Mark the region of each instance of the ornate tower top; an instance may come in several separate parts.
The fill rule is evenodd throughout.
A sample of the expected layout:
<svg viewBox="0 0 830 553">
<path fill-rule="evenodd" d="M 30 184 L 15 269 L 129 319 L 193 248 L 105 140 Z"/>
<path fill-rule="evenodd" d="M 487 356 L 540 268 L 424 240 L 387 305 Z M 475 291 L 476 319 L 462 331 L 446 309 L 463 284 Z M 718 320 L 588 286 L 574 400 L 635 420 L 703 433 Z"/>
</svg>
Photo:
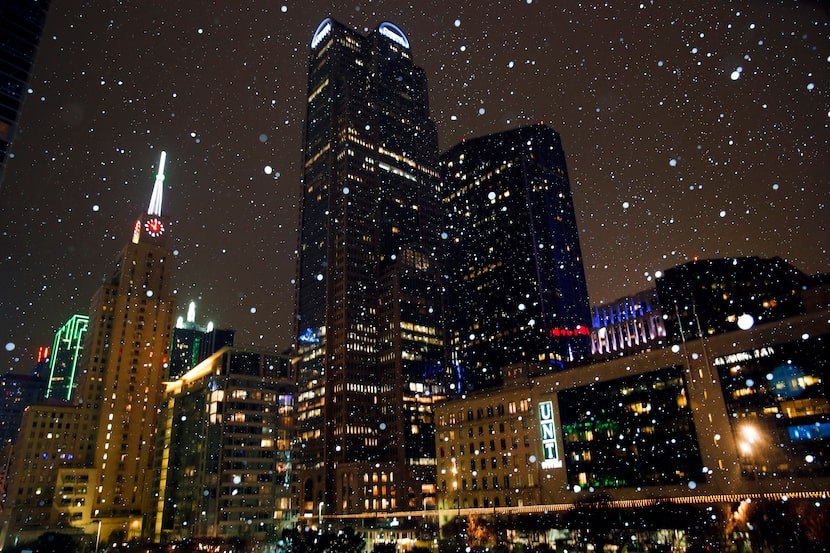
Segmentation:
<svg viewBox="0 0 830 553">
<path fill-rule="evenodd" d="M 158 172 L 156 178 L 152 195 L 147 213 L 150 215 L 162 216 L 162 205 L 164 174 L 164 170 L 166 158 L 166 152 L 162 151 L 161 153 Z"/>
<path fill-rule="evenodd" d="M 132 243 L 137 244 L 142 238 L 149 239 L 153 242 L 160 244 L 165 234 L 167 223 L 167 219 L 162 217 L 162 203 L 164 179 L 165 179 L 164 170 L 166 159 L 166 152 L 162 150 L 160 158 L 158 171 L 156 177 L 152 194 L 147 212 L 139 217 L 135 224 L 133 234 Z"/>
</svg>

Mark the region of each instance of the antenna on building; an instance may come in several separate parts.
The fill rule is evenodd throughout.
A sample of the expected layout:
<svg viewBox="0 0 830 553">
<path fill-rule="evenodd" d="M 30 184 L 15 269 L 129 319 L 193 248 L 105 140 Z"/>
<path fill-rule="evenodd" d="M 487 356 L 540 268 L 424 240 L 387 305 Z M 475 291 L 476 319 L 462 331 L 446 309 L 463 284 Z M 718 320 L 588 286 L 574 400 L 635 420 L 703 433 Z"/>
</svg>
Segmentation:
<svg viewBox="0 0 830 553">
<path fill-rule="evenodd" d="M 166 158 L 166 152 L 162 151 L 161 153 L 158 172 L 156 178 L 147 214 L 161 216 L 163 190 L 164 174 L 164 170 Z"/>
</svg>

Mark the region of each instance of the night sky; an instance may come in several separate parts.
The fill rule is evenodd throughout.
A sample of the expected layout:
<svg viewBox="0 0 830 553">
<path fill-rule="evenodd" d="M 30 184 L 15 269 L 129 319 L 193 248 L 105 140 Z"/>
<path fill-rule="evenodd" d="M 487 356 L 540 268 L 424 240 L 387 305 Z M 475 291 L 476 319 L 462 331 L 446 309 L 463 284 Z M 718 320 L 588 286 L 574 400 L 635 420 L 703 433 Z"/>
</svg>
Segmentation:
<svg viewBox="0 0 830 553">
<path fill-rule="evenodd" d="M 280 351 L 291 343 L 308 44 L 321 19 L 328 16 L 367 32 L 386 19 L 400 26 L 410 41 L 415 62 L 425 68 L 430 82 L 431 114 L 439 129 L 442 152 L 461 140 L 544 120 L 561 134 L 567 157 L 592 305 L 646 289 L 654 272 L 694 259 L 742 255 L 781 256 L 809 274 L 828 271 L 828 197 L 830 193 L 830 11 L 819 2 L 612 2 L 598 8 L 591 2 L 541 0 L 297 1 L 209 2 L 204 0 L 95 2 L 54 1 L 0 196 L 0 335 L 4 344 L 1 371 L 30 372 L 37 345 L 50 345 L 55 331 L 73 312 L 87 313 L 93 292 L 112 273 L 117 252 L 129 240 L 135 218 L 147 208 L 161 149 L 168 151 L 163 213 L 173 218 L 172 239 L 177 265 L 173 280 L 182 316 L 189 301 L 197 301 L 197 322 L 237 329 L 237 345 L 254 345 Z"/>
</svg>

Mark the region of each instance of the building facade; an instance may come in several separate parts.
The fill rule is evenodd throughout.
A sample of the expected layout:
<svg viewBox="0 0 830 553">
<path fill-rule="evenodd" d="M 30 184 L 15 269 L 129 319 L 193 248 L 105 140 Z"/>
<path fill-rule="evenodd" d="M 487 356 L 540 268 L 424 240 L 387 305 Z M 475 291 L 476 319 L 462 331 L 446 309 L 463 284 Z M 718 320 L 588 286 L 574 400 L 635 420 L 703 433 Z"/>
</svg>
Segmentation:
<svg viewBox="0 0 830 553">
<path fill-rule="evenodd" d="M 667 339 L 663 314 L 659 304 L 655 289 L 650 289 L 640 293 L 622 298 L 612 303 L 594 307 L 591 334 L 591 354 L 594 359 L 628 355 L 651 348 L 659 348 L 666 344 Z"/>
<path fill-rule="evenodd" d="M 161 211 L 165 156 L 163 152 L 148 211 L 135 222 L 131 240 L 120 252 L 111 279 L 103 284 L 92 299 L 88 330 L 80 365 L 82 369 L 74 405 L 63 407 L 60 416 L 50 416 L 57 408 L 48 404 L 31 406 L 24 421 L 32 430 L 18 436 L 22 443 L 16 450 L 20 454 L 12 464 L 9 505 L 13 520 L 5 526 L 4 544 L 15 543 L 24 535 L 70 526 L 89 534 L 127 539 L 141 536 L 145 514 L 149 512 L 153 467 L 153 453 L 164 384 L 167 374 L 175 306 L 170 280 L 174 267 L 172 253 L 166 244 L 170 223 Z M 27 483 L 41 481 L 37 517 L 31 515 Z M 81 478 L 84 486 L 74 486 Z M 43 430 L 34 430 L 38 423 Z"/>
<path fill-rule="evenodd" d="M 79 364 L 89 323 L 89 315 L 75 314 L 59 329 L 54 338 L 49 367 L 50 371 L 45 395 L 47 399 L 58 399 L 67 401 L 71 400 L 77 386 L 77 378 L 79 374 Z"/>
<path fill-rule="evenodd" d="M 175 539 L 214 537 L 272 538 L 294 521 L 296 505 L 291 496 L 291 448 L 295 386 L 290 359 L 273 354 L 225 347 L 167 386 L 160 419 L 160 432 L 156 455 L 157 481 L 152 534 L 155 541 L 168 542 Z"/>
<path fill-rule="evenodd" d="M 500 373 L 495 368 L 515 363 L 532 362 L 549 366 L 544 370 L 557 370 L 585 360 L 589 353 L 590 316 L 587 290 L 574 207 L 564 153 L 558 133 L 542 123 L 484 137 L 463 141 L 442 155 L 442 200 L 449 215 L 446 270 L 449 276 L 449 327 L 453 364 L 466 388 L 473 389 L 499 384 Z"/>
<path fill-rule="evenodd" d="M 298 283 L 297 328 L 298 379 L 296 468 L 301 512 L 307 515 L 397 510 L 434 501 L 434 442 L 431 427 L 433 398 L 444 394 L 446 375 L 443 351 L 441 286 L 438 247 L 442 225 L 437 193 L 438 152 L 435 126 L 430 119 L 425 72 L 414 63 L 408 39 L 398 27 L 385 21 L 367 36 L 326 18 L 313 35 L 310 48 Z"/>
<path fill-rule="evenodd" d="M 6 162 L 25 98 L 28 93 L 28 86 L 49 8 L 50 0 L 6 0 L 0 4 L 0 36 L 5 37 L 0 43 L 0 185 L 2 185 Z"/>
<path fill-rule="evenodd" d="M 595 498 L 610 506 L 639 507 L 661 502 L 717 504 L 739 503 L 749 497 L 822 497 L 830 485 L 830 390 L 827 379 L 830 331 L 826 311 L 764 324 L 745 331 L 737 331 L 589 365 L 551 375 L 530 379 L 528 366 L 508 367 L 505 386 L 441 404 L 436 411 L 437 427 L 439 504 L 442 524 L 460 514 L 508 513 L 517 516 L 562 511 Z"/>
</svg>

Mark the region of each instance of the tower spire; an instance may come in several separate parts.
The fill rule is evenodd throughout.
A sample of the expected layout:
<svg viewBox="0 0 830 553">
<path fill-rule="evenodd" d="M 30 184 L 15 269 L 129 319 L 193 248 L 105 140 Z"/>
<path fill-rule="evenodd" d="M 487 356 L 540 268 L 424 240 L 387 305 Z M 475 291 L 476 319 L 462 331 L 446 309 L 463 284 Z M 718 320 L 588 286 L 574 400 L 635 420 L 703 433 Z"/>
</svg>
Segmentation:
<svg viewBox="0 0 830 553">
<path fill-rule="evenodd" d="M 166 158 L 166 152 L 162 151 L 161 153 L 158 172 L 156 178 L 149 206 L 147 213 L 151 215 L 161 216 L 162 212 L 162 203 L 164 175 L 164 170 Z"/>
<path fill-rule="evenodd" d="M 151 239 L 157 244 L 161 244 L 164 238 L 166 221 L 162 216 L 162 208 L 163 186 L 165 177 L 164 172 L 166 157 L 166 152 L 162 151 L 153 191 L 146 214 L 140 215 L 135 224 L 133 232 L 132 243 L 137 245 L 142 238 L 142 231 L 144 237 Z"/>
</svg>

